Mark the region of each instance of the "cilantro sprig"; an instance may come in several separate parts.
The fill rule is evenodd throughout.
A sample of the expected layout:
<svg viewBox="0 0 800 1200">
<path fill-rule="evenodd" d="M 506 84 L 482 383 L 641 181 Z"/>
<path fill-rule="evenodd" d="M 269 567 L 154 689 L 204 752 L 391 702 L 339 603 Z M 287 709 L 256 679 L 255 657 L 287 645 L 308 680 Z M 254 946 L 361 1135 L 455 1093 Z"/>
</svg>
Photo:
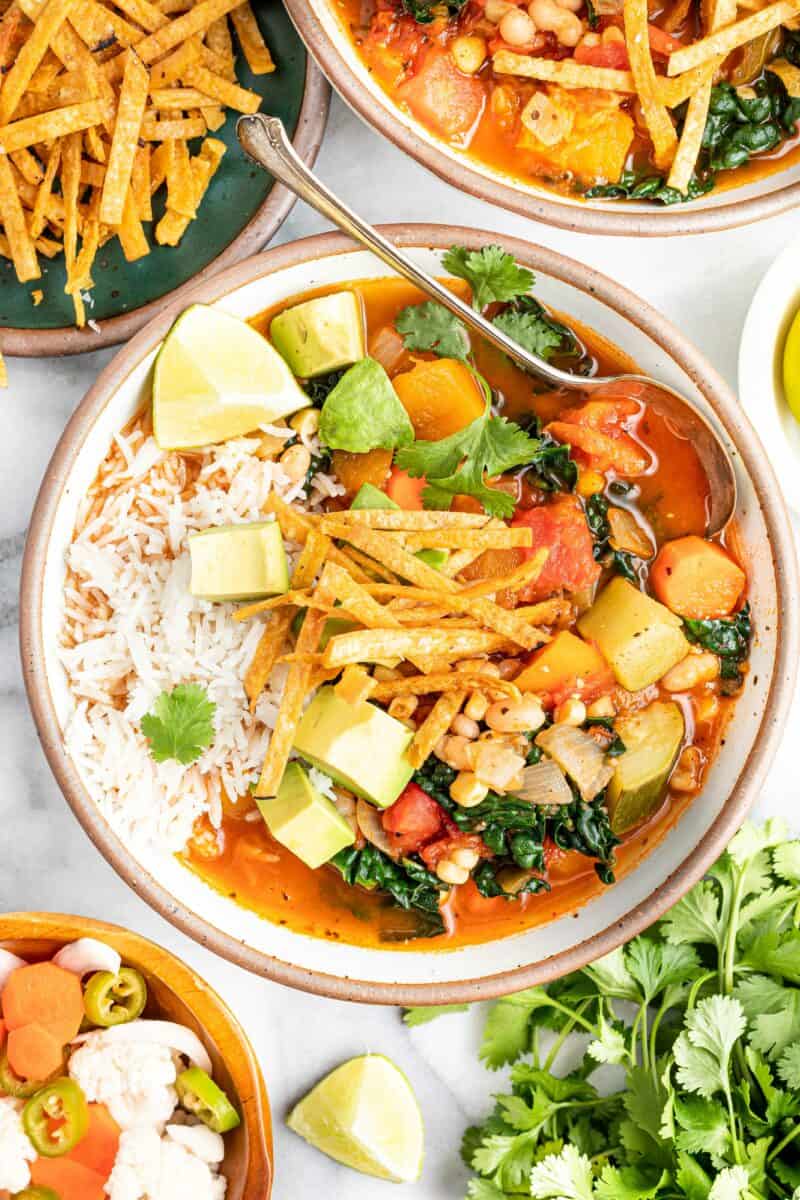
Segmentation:
<svg viewBox="0 0 800 1200">
<path fill-rule="evenodd" d="M 197 684 L 179 684 L 169 692 L 162 692 L 156 700 L 152 711 L 141 718 L 141 731 L 149 742 L 150 755 L 157 762 L 176 760 L 185 766 L 194 762 L 213 740 L 216 705 L 209 699 L 205 688 Z"/>
<path fill-rule="evenodd" d="M 535 283 L 534 272 L 516 263 L 513 256 L 497 245 L 489 245 L 477 251 L 470 251 L 462 246 L 454 245 L 442 256 L 442 265 L 448 273 L 469 282 L 472 293 L 472 305 L 480 312 L 491 303 L 511 301 L 528 293 Z"/>
<path fill-rule="evenodd" d="M 553 983 L 508 996 L 489 1009 L 480 1055 L 490 1070 L 510 1066 L 510 1084 L 484 1122 L 466 1131 L 461 1153 L 475 1173 L 468 1186 L 468 1200 L 514 1200 L 523 1195 L 545 1200 L 800 1200 L 800 932 L 797 915 L 800 898 L 800 840 L 789 840 L 783 823 L 769 820 L 762 828 L 746 824 L 711 871 L 656 926 L 587 967 Z M 407 1024 L 420 1024 L 416 1009 L 408 1011 Z M 616 1069 L 616 1076 L 594 1074 L 608 1066 Z"/>
</svg>

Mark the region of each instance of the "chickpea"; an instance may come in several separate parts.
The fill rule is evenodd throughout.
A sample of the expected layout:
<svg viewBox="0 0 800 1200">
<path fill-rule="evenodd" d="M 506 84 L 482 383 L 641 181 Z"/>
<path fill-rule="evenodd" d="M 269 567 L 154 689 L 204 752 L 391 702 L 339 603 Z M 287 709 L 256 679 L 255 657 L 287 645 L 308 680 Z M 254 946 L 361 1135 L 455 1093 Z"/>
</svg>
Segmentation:
<svg viewBox="0 0 800 1200">
<path fill-rule="evenodd" d="M 707 651 L 703 651 L 698 654 L 690 654 L 662 677 L 661 683 L 669 692 L 683 692 L 688 691 L 699 684 L 710 682 L 718 677 L 719 671 L 719 661 L 716 655 Z"/>
<path fill-rule="evenodd" d="M 508 45 L 520 47 L 531 43 L 536 33 L 536 27 L 530 16 L 520 9 L 514 8 L 503 16 L 499 25 L 499 31 L 502 38 Z"/>
<path fill-rule="evenodd" d="M 517 7 L 511 0 L 486 0 L 484 14 L 487 20 L 494 24 L 498 24 L 506 13 Z"/>
<path fill-rule="evenodd" d="M 468 848 L 461 848 L 453 851 L 450 856 L 450 861 L 454 863 L 458 866 L 470 871 L 476 866 L 479 860 L 479 855 L 475 850 Z"/>
<path fill-rule="evenodd" d="M 285 450 L 279 460 L 283 472 L 292 483 L 298 483 L 304 478 L 311 465 L 311 455 L 308 449 L 299 443 Z"/>
<path fill-rule="evenodd" d="M 489 705 L 488 698 L 481 692 L 473 692 L 467 701 L 464 707 L 464 715 L 474 721 L 478 722 L 483 720 Z"/>
<path fill-rule="evenodd" d="M 577 45 L 584 32 L 582 23 L 576 15 L 563 8 L 553 0 L 532 0 L 528 8 L 528 13 L 536 28 L 554 33 L 562 46 L 573 47 Z"/>
<path fill-rule="evenodd" d="M 450 48 L 450 53 L 457 68 L 462 72 L 468 75 L 472 75 L 478 72 L 486 59 L 487 47 L 484 38 L 477 36 L 460 36 L 455 39 Z"/>
<path fill-rule="evenodd" d="M 585 0 L 555 0 L 555 3 L 560 7 L 565 10 L 575 13 L 583 6 Z"/>
<path fill-rule="evenodd" d="M 471 719 L 462 713 L 458 713 L 453 719 L 450 727 L 453 733 L 461 736 L 469 740 L 474 740 L 479 736 L 480 729 L 477 721 Z"/>
<path fill-rule="evenodd" d="M 452 735 L 441 739 L 436 748 L 437 757 L 456 770 L 463 771 L 471 771 L 472 763 L 472 743 L 468 739 L 458 735 Z"/>
<path fill-rule="evenodd" d="M 500 127 L 504 129 L 510 129 L 515 122 L 520 105 L 518 94 L 508 85 L 500 85 L 494 87 L 491 94 L 490 105 L 493 117 Z"/>
<path fill-rule="evenodd" d="M 319 431 L 320 418 L 320 414 L 318 410 L 312 407 L 307 407 L 299 411 L 292 416 L 289 423 L 291 427 L 303 441 L 315 435 Z"/>
<path fill-rule="evenodd" d="M 481 803 L 485 798 L 488 792 L 488 786 L 480 782 L 473 772 L 462 770 L 450 786 L 450 796 L 460 807 L 471 808 Z"/>
<path fill-rule="evenodd" d="M 587 715 L 586 707 L 582 701 L 574 698 L 570 698 L 555 708 L 554 717 L 555 724 L 564 724 L 577 727 L 581 725 L 585 722 Z"/>
<path fill-rule="evenodd" d="M 436 868 L 436 875 L 442 882 L 452 886 L 456 886 L 466 883 L 469 877 L 469 871 L 465 868 L 458 865 L 449 859 L 443 859 L 438 864 Z"/>
<path fill-rule="evenodd" d="M 514 733 L 538 730 L 544 723 L 545 715 L 540 701 L 534 696 L 527 696 L 518 702 L 501 700 L 492 704 L 487 711 L 485 719 L 490 729 L 498 733 Z"/>
<path fill-rule="evenodd" d="M 709 723 L 715 719 L 719 712 L 720 704 L 718 697 L 714 693 L 710 693 L 701 697 L 696 704 L 695 714 L 695 718 L 698 724 Z"/>
<path fill-rule="evenodd" d="M 601 36 L 594 32 L 586 32 L 583 36 L 579 45 L 589 48 L 595 48 L 601 44 Z M 584 476 L 598 474 L 595 472 L 584 471 L 580 473 L 578 484 L 579 491 L 581 486 L 581 481 Z"/>
<path fill-rule="evenodd" d="M 701 750 L 694 746 L 688 746 L 682 751 L 676 767 L 669 781 L 669 785 L 672 790 L 680 792 L 696 792 L 700 787 L 703 762 L 703 756 Z"/>
<path fill-rule="evenodd" d="M 610 25 L 601 33 L 601 41 L 603 45 L 614 44 L 625 44 L 625 36 L 621 29 L 616 26 Z"/>
</svg>

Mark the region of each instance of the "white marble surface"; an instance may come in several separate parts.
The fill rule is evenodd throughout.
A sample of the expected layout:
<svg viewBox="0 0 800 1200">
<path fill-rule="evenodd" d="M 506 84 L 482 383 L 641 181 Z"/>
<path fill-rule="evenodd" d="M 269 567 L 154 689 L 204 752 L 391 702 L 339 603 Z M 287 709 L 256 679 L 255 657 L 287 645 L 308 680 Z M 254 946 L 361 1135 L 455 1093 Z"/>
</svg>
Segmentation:
<svg viewBox="0 0 800 1200">
<path fill-rule="evenodd" d="M 45 909 L 98 916 L 133 928 L 181 954 L 216 986 L 244 1023 L 261 1058 L 274 1109 L 277 1165 L 275 1200 L 324 1195 L 327 1200 L 378 1200 L 393 1193 L 392 1186 L 347 1172 L 313 1151 L 281 1125 L 288 1105 L 326 1071 L 349 1056 L 369 1050 L 388 1053 L 410 1076 L 425 1114 L 428 1154 L 422 1181 L 403 1190 L 410 1200 L 459 1200 L 466 1176 L 457 1153 L 462 1126 L 485 1110 L 498 1082 L 476 1063 L 479 1014 L 447 1018 L 411 1033 L 401 1025 L 398 1010 L 336 1003 L 296 993 L 252 977 L 202 951 L 138 900 L 91 846 L 64 803 L 40 751 L 23 692 L 18 662 L 16 620 L 18 574 L 25 528 L 41 476 L 66 419 L 112 352 L 60 360 L 13 360 L 10 364 L 11 387 L 0 399 L 0 889 L 0 910 Z M 747 228 L 701 238 L 646 240 L 588 238 L 539 226 L 456 192 L 384 143 L 336 101 L 318 168 L 323 178 L 371 221 L 439 221 L 475 226 L 540 242 L 582 260 L 619 279 L 678 323 L 734 385 L 739 332 L 754 288 L 775 254 L 800 230 L 800 212 Z M 759 814 L 782 812 L 797 823 L 798 785 L 793 757 L 800 732 L 800 705 L 796 705 L 781 753 L 777 756 L 757 809 Z M 299 204 L 278 236 L 282 242 L 324 229 L 321 219 Z"/>
</svg>

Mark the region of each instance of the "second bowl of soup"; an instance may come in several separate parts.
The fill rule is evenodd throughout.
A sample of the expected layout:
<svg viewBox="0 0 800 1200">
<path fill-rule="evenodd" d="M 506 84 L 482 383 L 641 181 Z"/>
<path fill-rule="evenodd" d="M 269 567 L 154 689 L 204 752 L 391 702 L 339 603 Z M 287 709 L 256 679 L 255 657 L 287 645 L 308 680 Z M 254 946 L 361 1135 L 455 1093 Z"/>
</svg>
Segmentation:
<svg viewBox="0 0 800 1200">
<path fill-rule="evenodd" d="M 276 250 L 204 290 L 187 312 L 169 314 L 111 365 L 69 427 L 38 505 L 22 589 L 28 685 L 44 743 L 72 805 L 110 860 L 171 918 L 227 956 L 289 983 L 356 998 L 437 1000 L 508 990 L 582 962 L 653 918 L 704 870 L 744 812 L 783 716 L 795 634 L 783 607 L 794 560 L 769 471 L 722 384 L 667 323 L 639 305 L 613 283 L 543 250 L 459 230 L 402 231 L 417 256 L 514 337 L 580 377 L 644 369 L 697 399 L 727 436 L 737 464 L 740 504 L 724 536 L 707 537 L 708 479 L 695 447 L 653 410 L 646 385 L 625 383 L 586 393 L 545 391 L 425 297 L 334 237 Z"/>
</svg>

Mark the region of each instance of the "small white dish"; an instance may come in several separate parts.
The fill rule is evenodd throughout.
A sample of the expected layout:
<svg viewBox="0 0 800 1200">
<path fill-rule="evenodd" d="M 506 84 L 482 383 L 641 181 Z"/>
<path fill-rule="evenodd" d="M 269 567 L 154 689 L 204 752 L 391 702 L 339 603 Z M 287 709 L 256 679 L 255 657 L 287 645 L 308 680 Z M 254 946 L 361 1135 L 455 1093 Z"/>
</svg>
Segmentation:
<svg viewBox="0 0 800 1200">
<path fill-rule="evenodd" d="M 800 236 L 785 247 L 765 274 L 752 300 L 744 325 L 739 351 L 738 374 L 740 401 L 766 449 L 786 502 L 795 513 L 800 513 L 800 425 L 786 403 L 782 378 L 782 360 L 785 341 L 794 316 L 800 309 Z"/>
</svg>

